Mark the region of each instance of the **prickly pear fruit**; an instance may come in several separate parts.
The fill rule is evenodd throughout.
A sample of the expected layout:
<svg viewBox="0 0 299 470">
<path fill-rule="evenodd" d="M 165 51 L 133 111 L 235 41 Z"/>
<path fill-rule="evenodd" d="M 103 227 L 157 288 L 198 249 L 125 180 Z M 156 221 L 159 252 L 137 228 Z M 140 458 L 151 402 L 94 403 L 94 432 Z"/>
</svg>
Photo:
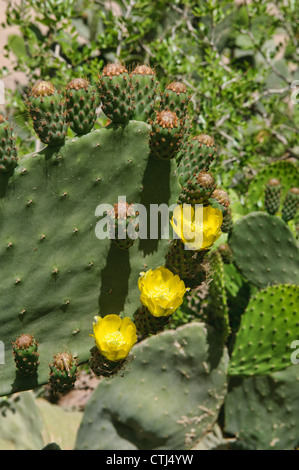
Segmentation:
<svg viewBox="0 0 299 470">
<path fill-rule="evenodd" d="M 10 125 L 9 122 L 4 119 L 2 115 L 0 115 L 0 173 L 4 172 L 8 173 L 14 170 L 18 163 L 17 152 L 15 145 L 15 138 L 13 135 L 13 129 Z"/>
<path fill-rule="evenodd" d="M 17 338 L 15 342 L 12 343 L 13 347 L 13 353 L 15 362 L 17 367 L 19 371 L 26 375 L 31 376 L 36 374 L 38 367 L 39 363 L 38 359 L 39 355 L 38 350 L 38 344 L 32 335 L 28 334 L 23 334 Z"/>
<path fill-rule="evenodd" d="M 136 229 L 138 231 L 138 224 L 135 228 L 134 221 L 137 216 L 133 204 L 130 205 L 126 202 L 119 201 L 121 202 L 115 204 L 112 210 L 107 212 L 109 220 L 109 236 L 112 241 L 113 245 L 119 248 L 124 249 L 128 249 L 133 245 L 134 241 L 137 237 Z M 130 237 L 130 228 L 132 232 Z"/>
<path fill-rule="evenodd" d="M 82 78 L 76 78 L 69 83 L 66 88 L 67 119 L 67 121 L 71 128 L 77 135 L 81 135 L 89 133 L 92 129 L 97 119 L 96 109 L 97 105 L 96 93 L 96 89 L 91 85 L 89 81 Z"/>
<path fill-rule="evenodd" d="M 288 192 L 283 202 L 282 213 L 282 217 L 285 222 L 292 220 L 295 216 L 299 207 L 299 188 L 293 187 Z"/>
<path fill-rule="evenodd" d="M 134 322 L 136 326 L 138 335 L 139 333 L 143 339 L 151 335 L 154 335 L 164 330 L 165 326 L 170 322 L 170 316 L 166 317 L 156 317 L 150 313 L 148 309 L 144 305 L 135 312 L 134 317 Z"/>
<path fill-rule="evenodd" d="M 96 346 L 91 349 L 91 356 L 89 361 L 89 365 L 94 374 L 98 377 L 102 377 L 111 378 L 119 373 L 132 358 L 131 354 L 124 359 L 116 361 L 109 360 L 101 354 Z"/>
<path fill-rule="evenodd" d="M 228 244 L 222 244 L 218 246 L 218 251 L 220 254 L 222 259 L 225 264 L 231 264 L 233 260 L 233 257 L 231 249 Z"/>
<path fill-rule="evenodd" d="M 228 195 L 225 190 L 219 189 L 215 189 L 211 195 L 211 199 L 215 201 L 222 207 L 223 216 L 223 220 L 221 228 L 221 231 L 225 233 L 230 233 L 233 227 L 233 223 L 231 210 L 230 205 L 230 200 Z"/>
<path fill-rule="evenodd" d="M 124 123 L 130 120 L 133 112 L 134 106 L 132 98 L 132 87 L 129 74 L 127 70 L 123 65 L 116 63 L 111 63 L 104 67 L 102 74 L 99 78 L 99 82 L 98 84 L 100 96 L 102 103 L 102 109 L 105 115 L 114 123 Z"/>
<path fill-rule="evenodd" d="M 155 159 L 169 160 L 175 157 L 176 153 L 179 149 L 182 136 L 182 128 L 181 123 L 177 116 L 174 112 L 168 110 L 164 110 L 157 113 L 155 119 L 151 122 L 152 128 L 150 143 L 151 152 Z"/>
<path fill-rule="evenodd" d="M 196 175 L 192 176 L 187 182 L 186 186 L 182 188 L 181 193 L 179 199 L 179 203 L 185 203 L 194 205 L 195 204 L 206 204 L 216 186 L 215 180 L 212 174 L 205 171 L 201 171 Z"/>
<path fill-rule="evenodd" d="M 163 104 L 164 108 L 175 112 L 179 119 L 184 123 L 187 114 L 188 104 L 190 100 L 190 96 L 187 93 L 186 85 L 180 82 L 174 81 L 167 86 L 164 92 L 162 100 L 163 100 Z"/>
<path fill-rule="evenodd" d="M 73 355 L 69 353 L 64 352 L 58 354 L 54 356 L 53 364 L 49 366 L 50 368 L 50 383 L 52 390 L 56 393 L 60 393 L 64 394 L 70 391 L 74 386 L 77 376 L 77 363 Z"/>
<path fill-rule="evenodd" d="M 159 83 L 156 79 L 156 75 L 152 68 L 146 65 L 138 65 L 131 74 L 131 82 L 133 89 L 134 98 L 134 102 L 135 108 L 132 115 L 132 120 L 148 121 L 152 115 L 155 109 L 157 95 L 159 88 Z"/>
<path fill-rule="evenodd" d="M 185 249 L 184 244 L 181 240 L 172 240 L 169 247 L 168 251 L 166 255 L 166 260 L 165 267 L 169 269 L 173 274 L 177 275 L 189 286 L 188 280 L 196 279 L 199 275 L 198 285 L 202 282 L 201 275 L 201 265 L 203 261 L 204 257 L 208 250 L 203 250 L 197 251 L 189 250 Z"/>
<path fill-rule="evenodd" d="M 279 209 L 280 205 L 281 189 L 281 185 L 279 180 L 275 178 L 271 178 L 266 185 L 265 190 L 265 208 L 267 212 L 271 215 L 273 215 L 277 213 Z"/>
<path fill-rule="evenodd" d="M 63 144 L 67 133 L 66 112 L 64 97 L 59 93 L 57 91 L 51 82 L 41 80 L 36 83 L 28 94 L 27 103 L 32 120 L 34 129 L 37 135 L 42 142 L 50 146 L 57 146 Z"/>
<path fill-rule="evenodd" d="M 187 182 L 193 174 L 198 174 L 201 170 L 209 171 L 210 167 L 214 161 L 216 156 L 216 149 L 213 137 L 206 134 L 201 134 L 188 141 L 185 147 L 184 153 L 180 161 L 178 169 L 179 175 L 179 181 L 182 186 L 186 187 Z"/>
</svg>

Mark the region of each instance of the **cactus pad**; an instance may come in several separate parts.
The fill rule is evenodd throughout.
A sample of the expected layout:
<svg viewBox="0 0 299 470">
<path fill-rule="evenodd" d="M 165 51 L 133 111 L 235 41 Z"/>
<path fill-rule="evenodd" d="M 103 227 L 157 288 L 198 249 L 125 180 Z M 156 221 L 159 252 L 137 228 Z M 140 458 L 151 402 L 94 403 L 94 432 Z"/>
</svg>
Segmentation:
<svg viewBox="0 0 299 470">
<path fill-rule="evenodd" d="M 257 287 L 262 288 L 274 284 L 299 284 L 299 252 L 293 234 L 289 228 L 279 216 L 272 216 L 263 212 L 253 212 L 236 221 L 231 235 L 229 239 L 229 244 L 233 252 L 234 262 L 244 277 Z"/>
<path fill-rule="evenodd" d="M 299 299 L 299 287 L 291 285 L 276 285 L 260 291 L 251 299 L 245 311 L 242 316 L 239 330 L 237 335 L 229 368 L 230 375 L 261 375 L 284 369 L 292 365 L 291 360 L 291 343 L 299 338 L 299 315 L 298 311 Z"/>
<path fill-rule="evenodd" d="M 111 381 L 101 381 L 87 405 L 77 439 L 75 449 L 127 450 L 140 449 L 190 449 L 194 443 L 208 432 L 217 419 L 226 391 L 227 352 L 219 345 L 218 338 L 213 329 L 201 323 L 195 322 L 174 330 L 166 331 L 142 341 L 133 348 L 132 353 L 136 356 L 123 377 L 116 377 Z"/>
<path fill-rule="evenodd" d="M 295 448 L 299 443 L 298 398 L 299 370 L 298 365 L 289 367 L 285 370 L 264 376 L 240 379 L 235 377 L 230 380 L 230 389 L 225 402 L 226 432 L 238 436 L 237 444 L 239 449 L 258 450 L 290 450 Z"/>
<path fill-rule="evenodd" d="M 139 202 L 146 192 L 149 201 L 144 201 L 147 208 L 158 179 L 151 174 L 144 178 L 148 162 L 150 128 L 146 123 L 132 121 L 124 128 L 104 128 L 68 141 L 59 151 L 47 147 L 44 151 L 24 157 L 5 188 L 1 204 L 0 251 L 1 274 L 0 301 L 1 323 L 1 339 L 5 345 L 6 366 L 1 369 L 0 395 L 46 383 L 49 375 L 49 365 L 57 351 L 66 351 L 78 356 L 78 364 L 89 360 L 91 345 L 89 335 L 94 315 L 118 314 L 132 317 L 140 304 L 138 284 L 139 273 L 146 268 L 159 266 L 166 252 L 168 244 L 166 240 L 139 240 L 127 251 L 113 247 L 109 239 L 98 239 L 96 232 L 100 220 L 95 211 L 100 203 L 113 205 L 119 196 L 125 196 L 128 202 Z M 39 339 L 40 362 L 36 382 L 17 376 L 10 345 L 24 330 Z M 159 203 L 172 204 L 177 200 L 179 190 L 174 172 L 175 162 L 170 162 L 152 161 L 153 174 L 169 180 L 168 190 L 159 195 Z"/>
</svg>

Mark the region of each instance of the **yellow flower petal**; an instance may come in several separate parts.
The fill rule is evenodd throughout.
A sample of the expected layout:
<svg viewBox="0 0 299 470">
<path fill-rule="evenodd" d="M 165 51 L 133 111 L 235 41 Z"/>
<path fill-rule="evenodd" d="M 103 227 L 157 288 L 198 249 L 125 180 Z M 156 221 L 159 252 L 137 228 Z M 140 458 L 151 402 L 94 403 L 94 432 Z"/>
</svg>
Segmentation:
<svg viewBox="0 0 299 470">
<path fill-rule="evenodd" d="M 175 233 L 190 250 L 203 250 L 211 247 L 221 234 L 221 228 L 223 217 L 221 210 L 209 206 L 205 207 L 201 206 L 197 207 L 195 211 L 190 205 L 189 211 L 186 205 L 181 206 L 176 206 L 171 223 Z"/>
<path fill-rule="evenodd" d="M 157 317 L 168 316 L 175 312 L 175 310 L 182 304 L 186 289 L 184 282 L 179 277 L 163 266 L 161 266 L 153 270 L 150 269 L 147 273 L 143 274 L 141 279 L 139 279 L 138 285 L 141 293 L 140 295 L 140 299 L 142 303 L 149 311 L 153 315 Z"/>
<path fill-rule="evenodd" d="M 112 314 L 104 317 L 95 317 L 93 327 L 94 335 L 89 335 L 94 337 L 96 345 L 103 356 L 112 361 L 116 361 L 126 358 L 134 344 L 137 342 L 136 327 L 129 317 L 124 318 L 123 320 L 117 315 Z"/>
</svg>

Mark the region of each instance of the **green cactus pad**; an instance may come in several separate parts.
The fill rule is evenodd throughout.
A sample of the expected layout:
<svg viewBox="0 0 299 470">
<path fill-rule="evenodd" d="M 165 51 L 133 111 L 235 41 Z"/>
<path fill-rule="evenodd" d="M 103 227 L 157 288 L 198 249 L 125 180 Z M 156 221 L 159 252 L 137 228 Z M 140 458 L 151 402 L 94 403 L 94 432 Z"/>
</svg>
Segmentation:
<svg viewBox="0 0 299 470">
<path fill-rule="evenodd" d="M 299 253 L 296 241 L 290 229 L 280 217 L 276 216 L 272 216 L 263 212 L 253 212 L 236 221 L 231 235 L 229 239 L 229 244 L 233 252 L 234 262 L 244 277 L 257 287 L 262 288 L 275 284 L 299 284 Z"/>
<path fill-rule="evenodd" d="M 17 165 L 18 164 L 17 149 L 15 145 L 15 138 L 13 134 L 13 129 L 9 123 L 0 114 L 0 173 L 7 173 L 12 172 Z"/>
<path fill-rule="evenodd" d="M 213 329 L 201 323 L 194 322 L 174 330 L 170 330 L 151 337 L 137 344 L 132 351 L 135 357 L 123 377 L 116 377 L 110 381 L 101 381 L 87 405 L 74 449 L 128 450 L 151 449 L 163 450 L 189 449 L 208 432 L 216 421 L 226 392 L 226 374 L 228 359 L 227 353 L 219 344 L 218 337 Z"/>
<path fill-rule="evenodd" d="M 237 443 L 239 449 L 258 450 L 291 450 L 299 445 L 298 395 L 299 375 L 299 365 L 290 367 L 283 371 L 273 373 L 266 376 L 246 378 L 242 379 L 235 377 L 230 380 L 230 389 L 225 402 L 225 432 L 238 436 Z"/>
<path fill-rule="evenodd" d="M 67 121 L 75 134 L 80 135 L 89 133 L 92 129 L 97 119 L 96 108 L 98 103 L 96 91 L 95 87 L 90 84 L 86 79 L 76 78 L 69 83 L 66 88 Z"/>
<path fill-rule="evenodd" d="M 299 315 L 298 311 L 299 299 L 299 286 L 287 285 L 276 285 L 260 291 L 251 299 L 242 317 L 240 327 L 236 339 L 229 368 L 230 375 L 261 375 L 284 369 L 292 365 L 291 360 L 291 344 L 299 338 Z"/>
<path fill-rule="evenodd" d="M 92 331 L 92 322 L 95 315 L 118 314 L 132 317 L 140 304 L 139 299 L 138 279 L 141 271 L 160 266 L 168 247 L 168 240 L 137 240 L 129 250 L 120 250 L 114 247 L 109 239 L 98 240 L 95 230 L 100 219 L 96 213 L 97 205 L 104 203 L 112 205 L 122 196 L 129 202 L 142 202 L 148 208 L 153 201 L 170 205 L 176 202 L 179 192 L 174 162 L 151 161 L 148 173 L 149 138 L 150 128 L 146 123 L 132 121 L 124 128 L 107 128 L 96 130 L 85 136 L 68 140 L 58 153 L 53 149 L 48 147 L 42 152 L 24 157 L 5 187 L 1 201 L 0 254 L 1 274 L 0 293 L 1 339 L 5 345 L 6 366 L 1 366 L 0 396 L 48 382 L 49 366 L 56 351 L 67 351 L 77 356 L 79 364 L 88 360 L 91 346 L 89 335 Z M 24 331 L 29 332 L 39 340 L 40 363 L 36 380 L 16 377 L 11 342 Z M 157 195 L 156 189 L 159 178 L 164 189 Z M 169 185 L 164 186 L 165 179 Z"/>
<path fill-rule="evenodd" d="M 246 196 L 244 207 L 247 213 L 254 211 L 259 210 L 264 208 L 264 195 L 265 187 L 270 178 L 274 178 L 279 180 L 281 184 L 281 200 L 283 200 L 288 190 L 292 187 L 299 187 L 299 174 L 297 165 L 288 161 L 279 161 L 265 166 L 251 181 Z"/>
</svg>

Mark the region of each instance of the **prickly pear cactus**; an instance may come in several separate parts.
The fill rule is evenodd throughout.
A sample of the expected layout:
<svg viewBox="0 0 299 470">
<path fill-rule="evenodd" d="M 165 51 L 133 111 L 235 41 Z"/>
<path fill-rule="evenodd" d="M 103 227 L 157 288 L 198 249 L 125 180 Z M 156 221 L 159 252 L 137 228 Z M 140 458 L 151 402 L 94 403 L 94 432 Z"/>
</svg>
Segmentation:
<svg viewBox="0 0 299 470">
<path fill-rule="evenodd" d="M 75 449 L 80 450 L 88 449 L 105 450 L 188 449 L 208 432 L 217 419 L 226 391 L 228 356 L 219 343 L 218 336 L 213 329 L 201 323 L 195 322 L 174 330 L 166 331 L 141 342 L 133 348 L 132 353 L 136 356 L 122 377 L 117 377 L 110 381 L 101 381 L 87 405 L 77 439 Z"/>
<path fill-rule="evenodd" d="M 132 121 L 124 128 L 105 128 L 65 142 L 59 151 L 50 146 L 39 152 L 24 157 L 11 178 L 2 185 L 3 195 L 1 199 L 1 248 L 0 255 L 2 270 L 0 305 L 2 329 L 1 338 L 5 345 L 5 366 L 1 365 L 1 376 L 0 391 L 1 395 L 47 383 L 49 379 L 49 366 L 53 361 L 53 356 L 63 351 L 70 353 L 77 357 L 79 363 L 87 361 L 90 354 L 89 336 L 94 315 L 113 313 L 132 317 L 139 305 L 138 276 L 145 266 L 159 266 L 167 249 L 167 240 L 139 241 L 128 250 L 121 250 L 113 246 L 109 239 L 99 240 L 96 234 L 96 228 L 102 214 L 96 214 L 97 206 L 103 202 L 113 206 L 119 195 L 125 196 L 128 202 L 142 202 L 147 206 L 157 185 L 157 173 L 163 186 L 165 179 L 169 182 L 168 191 L 159 193 L 160 202 L 168 204 L 177 201 L 179 189 L 175 173 L 169 169 L 176 163 L 160 166 L 158 160 L 152 163 L 153 173 L 144 177 L 148 163 L 150 128 L 146 123 Z M 24 330 L 38 339 L 40 364 L 36 376 L 27 378 L 16 373 L 11 344 Z M 143 187 L 149 199 L 144 199 Z"/>
</svg>

